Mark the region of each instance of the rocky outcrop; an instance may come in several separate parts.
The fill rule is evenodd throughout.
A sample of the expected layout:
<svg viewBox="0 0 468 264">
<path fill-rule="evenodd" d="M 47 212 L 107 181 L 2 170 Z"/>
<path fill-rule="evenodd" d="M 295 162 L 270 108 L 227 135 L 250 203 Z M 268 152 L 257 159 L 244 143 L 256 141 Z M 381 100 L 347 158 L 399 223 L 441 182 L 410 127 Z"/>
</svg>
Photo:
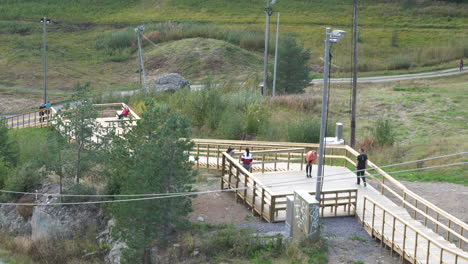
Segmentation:
<svg viewBox="0 0 468 264">
<path fill-rule="evenodd" d="M 155 88 L 156 92 L 171 91 L 173 91 L 184 88 L 190 88 L 190 85 L 189 80 L 186 79 L 180 75 L 176 73 L 170 73 L 168 74 L 164 74 L 157 78 L 154 82 L 150 83 L 150 86 Z"/>
<path fill-rule="evenodd" d="M 24 218 L 17 213 L 16 208 L 18 206 L 12 205 L 2 205 L 0 208 L 0 230 L 9 234 L 13 236 L 29 236 L 31 233 L 31 226 L 30 221 L 25 220 Z"/>
<path fill-rule="evenodd" d="M 33 239 L 38 239 L 56 236 L 63 237 L 72 237 L 76 235 L 83 235 L 93 230 L 102 230 L 104 223 L 104 219 L 97 207 L 85 205 L 78 206 L 72 206 L 68 207 L 56 206 L 35 206 L 31 220 L 31 235 Z"/>
<path fill-rule="evenodd" d="M 110 247 L 109 253 L 105 256 L 105 262 L 109 264 L 120 264 L 121 260 L 122 250 L 128 246 L 123 241 L 116 239 L 112 236 L 113 229 L 115 225 L 115 221 L 112 219 L 107 222 L 106 228 L 99 234 L 97 238 L 100 246 L 103 247 Z"/>
</svg>

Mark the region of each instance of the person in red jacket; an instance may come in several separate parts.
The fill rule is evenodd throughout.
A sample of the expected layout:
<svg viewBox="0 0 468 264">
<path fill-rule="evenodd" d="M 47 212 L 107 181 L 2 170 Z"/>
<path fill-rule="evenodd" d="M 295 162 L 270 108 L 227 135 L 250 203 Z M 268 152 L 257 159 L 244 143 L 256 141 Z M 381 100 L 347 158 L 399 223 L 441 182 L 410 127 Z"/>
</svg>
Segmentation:
<svg viewBox="0 0 468 264">
<path fill-rule="evenodd" d="M 312 150 L 306 153 L 305 160 L 307 164 L 306 165 L 306 177 L 308 178 L 312 178 L 312 166 L 313 162 L 317 159 L 317 152 Z"/>
<path fill-rule="evenodd" d="M 250 172 L 251 170 L 251 164 L 253 160 L 253 156 L 250 152 L 249 148 L 247 148 L 246 147 L 245 152 L 241 157 L 241 161 L 243 165 L 244 168 Z"/>
<path fill-rule="evenodd" d="M 127 107 L 125 107 L 122 111 L 122 112 L 123 113 L 119 114 L 118 119 L 121 119 L 128 116 L 129 112 L 129 108 Z"/>
</svg>

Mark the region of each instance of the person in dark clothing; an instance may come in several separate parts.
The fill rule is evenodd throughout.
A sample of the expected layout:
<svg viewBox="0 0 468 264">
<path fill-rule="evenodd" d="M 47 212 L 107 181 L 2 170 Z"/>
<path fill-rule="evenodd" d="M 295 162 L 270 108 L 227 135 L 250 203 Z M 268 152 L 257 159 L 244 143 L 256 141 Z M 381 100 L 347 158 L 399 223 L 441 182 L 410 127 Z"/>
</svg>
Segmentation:
<svg viewBox="0 0 468 264">
<path fill-rule="evenodd" d="M 361 148 L 359 149 L 360 155 L 357 156 L 357 164 L 356 168 L 357 172 L 357 183 L 359 186 L 360 182 L 360 178 L 362 178 L 364 185 L 364 187 L 366 187 L 366 183 L 365 172 L 366 167 L 368 158 L 363 148 Z"/>
<path fill-rule="evenodd" d="M 459 64 L 459 68 L 460 72 L 463 71 L 464 65 L 463 58 L 461 58 Z"/>
</svg>

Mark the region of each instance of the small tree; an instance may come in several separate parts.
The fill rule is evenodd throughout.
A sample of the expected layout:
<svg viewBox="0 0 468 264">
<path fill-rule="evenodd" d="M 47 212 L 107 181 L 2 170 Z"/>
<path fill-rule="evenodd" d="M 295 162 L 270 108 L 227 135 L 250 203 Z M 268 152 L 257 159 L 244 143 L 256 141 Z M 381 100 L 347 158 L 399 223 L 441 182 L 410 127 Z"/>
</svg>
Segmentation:
<svg viewBox="0 0 468 264">
<path fill-rule="evenodd" d="M 395 141 L 395 133 L 394 128 L 390 121 L 386 119 L 378 119 L 375 124 L 375 126 L 373 130 L 372 131 L 374 137 L 379 145 L 383 146 L 384 145 L 393 145 Z"/>
<path fill-rule="evenodd" d="M 0 119 L 0 158 L 3 159 L 7 166 L 16 166 L 18 161 L 18 148 L 17 144 L 13 141 L 9 135 L 8 130 L 8 129 Z"/>
<path fill-rule="evenodd" d="M 309 84 L 311 79 L 309 78 L 310 68 L 308 62 L 311 55 L 309 50 L 299 45 L 293 36 L 287 33 L 280 42 L 278 53 L 277 76 L 276 90 L 277 94 L 281 94 L 302 93 Z M 273 69 L 270 67 L 271 77 L 273 74 Z M 270 86 L 272 88 L 272 77 Z"/>
<path fill-rule="evenodd" d="M 98 124 L 95 119 L 98 117 L 98 112 L 93 105 L 90 99 L 90 87 L 89 82 L 82 86 L 78 83 L 72 96 L 73 105 L 68 104 L 64 110 L 59 111 L 56 126 L 57 130 L 71 139 L 70 143 L 73 147 L 73 154 L 72 158 L 73 163 L 68 174 L 74 175 L 76 183 L 79 183 L 80 178 L 95 164 L 95 159 L 97 155 L 98 144 L 96 142 L 96 135 L 99 128 Z"/>
<path fill-rule="evenodd" d="M 114 147 L 109 152 L 109 162 L 113 188 L 122 194 L 147 193 L 173 193 L 186 192 L 191 190 L 190 184 L 192 180 L 192 165 L 189 161 L 188 152 L 192 147 L 192 143 L 188 140 L 180 140 L 189 136 L 190 130 L 188 121 L 176 113 L 172 112 L 168 107 L 155 105 L 154 101 L 150 102 L 138 125 L 122 139 L 116 137 L 113 142 Z M 184 217 L 191 209 L 191 201 L 186 197 L 174 197 L 170 198 L 117 204 L 112 207 L 112 212 L 115 217 L 120 236 L 125 240 L 129 248 L 124 254 L 126 263 L 149 263 L 150 249 L 154 240 L 159 239 L 166 242 L 173 230 L 187 221 Z"/>
</svg>

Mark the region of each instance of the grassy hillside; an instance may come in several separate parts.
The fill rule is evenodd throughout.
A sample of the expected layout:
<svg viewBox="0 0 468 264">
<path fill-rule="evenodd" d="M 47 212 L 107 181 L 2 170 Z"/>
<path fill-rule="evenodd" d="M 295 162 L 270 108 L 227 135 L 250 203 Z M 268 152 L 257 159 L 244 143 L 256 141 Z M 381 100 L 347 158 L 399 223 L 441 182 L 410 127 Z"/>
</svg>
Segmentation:
<svg viewBox="0 0 468 264">
<path fill-rule="evenodd" d="M 96 41 L 104 34 L 112 32 L 133 32 L 134 25 L 170 21 L 202 23 L 208 32 L 235 30 L 248 37 L 256 48 L 250 51 L 261 52 L 265 16 L 262 10 L 265 0 L 240 0 L 236 1 L 218 0 L 193 1 L 189 0 L 108 0 L 94 1 L 88 0 L 66 1 L 57 0 L 35 1 L 4 1 L 0 6 L 0 51 L 2 55 L 0 62 L 0 82 L 7 85 L 23 85 L 29 87 L 40 87 L 42 80 L 42 32 L 38 17 L 45 15 L 53 20 L 54 24 L 48 26 L 50 88 L 71 88 L 76 81 L 91 81 L 97 89 L 135 86 L 137 64 L 134 44 L 122 55 L 110 62 L 96 47 Z M 440 1 L 419 0 L 383 1 L 368 0 L 360 2 L 359 68 L 363 72 L 399 71 L 453 67 L 460 56 L 468 57 L 468 34 L 466 30 L 468 7 L 467 3 L 454 4 Z M 314 71 L 320 72 L 322 63 L 324 28 L 329 26 L 350 31 L 352 18 L 352 1 L 332 0 L 307 1 L 303 0 L 279 1 L 274 7 L 275 11 L 281 12 L 281 33 L 294 33 L 302 44 L 313 51 L 311 61 Z M 343 42 L 333 47 L 335 74 L 349 72 L 351 59 L 351 35 L 347 35 Z M 158 34 L 157 28 L 146 27 L 145 35 Z M 272 16 L 272 33 L 276 17 Z M 224 71 L 223 75 L 240 75 Z M 198 80 L 207 76 L 193 76 Z M 207 37 L 201 34 L 190 37 Z M 151 52 L 152 48 L 147 46 L 147 51 Z M 238 63 L 230 60 L 227 64 Z"/>
</svg>

